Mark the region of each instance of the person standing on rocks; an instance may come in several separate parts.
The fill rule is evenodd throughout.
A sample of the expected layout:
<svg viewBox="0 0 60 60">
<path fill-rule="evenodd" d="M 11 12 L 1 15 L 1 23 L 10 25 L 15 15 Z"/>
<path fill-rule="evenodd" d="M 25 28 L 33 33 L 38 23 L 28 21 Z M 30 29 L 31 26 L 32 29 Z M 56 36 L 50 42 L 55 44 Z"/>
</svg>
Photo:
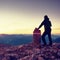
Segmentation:
<svg viewBox="0 0 60 60">
<path fill-rule="evenodd" d="M 39 30 L 44 24 L 44 30 L 45 30 L 42 36 L 42 40 L 44 44 L 44 46 L 47 45 L 47 44 L 45 40 L 45 36 L 48 35 L 49 41 L 49 45 L 52 45 L 52 41 L 51 34 L 51 26 L 52 26 L 51 22 L 48 17 L 49 16 L 45 15 L 44 18 L 43 22 L 41 24 L 38 28 Z"/>
</svg>

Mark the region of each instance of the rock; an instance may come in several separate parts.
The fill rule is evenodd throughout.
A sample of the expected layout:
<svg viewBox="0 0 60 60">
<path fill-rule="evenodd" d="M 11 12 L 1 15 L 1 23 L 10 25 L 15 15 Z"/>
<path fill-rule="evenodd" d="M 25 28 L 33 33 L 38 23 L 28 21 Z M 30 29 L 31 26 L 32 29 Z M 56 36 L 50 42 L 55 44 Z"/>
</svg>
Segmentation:
<svg viewBox="0 0 60 60">
<path fill-rule="evenodd" d="M 60 58 L 60 48 L 57 46 L 60 46 L 60 44 L 56 43 L 51 46 L 53 47 L 49 46 L 46 46 L 42 48 L 35 47 L 34 48 L 32 43 L 31 43 L 29 44 L 18 46 L 10 46 L 8 47 L 1 45 L 0 50 L 0 60 L 10 60 L 8 59 L 13 60 L 57 60 L 58 59 L 59 60 Z M 10 54 L 10 52 L 11 52 L 11 53 Z"/>
</svg>

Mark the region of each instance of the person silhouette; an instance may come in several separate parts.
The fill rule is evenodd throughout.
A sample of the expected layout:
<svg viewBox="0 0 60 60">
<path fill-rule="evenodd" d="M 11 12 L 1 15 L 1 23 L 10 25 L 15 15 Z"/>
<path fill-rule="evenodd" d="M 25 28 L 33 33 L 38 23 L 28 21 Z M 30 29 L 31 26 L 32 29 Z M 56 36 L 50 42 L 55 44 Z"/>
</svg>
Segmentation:
<svg viewBox="0 0 60 60">
<path fill-rule="evenodd" d="M 52 45 L 52 41 L 51 34 L 51 26 L 52 26 L 51 22 L 48 17 L 49 16 L 45 15 L 44 18 L 43 22 L 39 25 L 38 29 L 40 29 L 44 24 L 44 33 L 42 35 L 42 40 L 44 44 L 44 47 L 46 45 L 45 36 L 48 35 L 49 41 L 49 45 Z"/>
</svg>

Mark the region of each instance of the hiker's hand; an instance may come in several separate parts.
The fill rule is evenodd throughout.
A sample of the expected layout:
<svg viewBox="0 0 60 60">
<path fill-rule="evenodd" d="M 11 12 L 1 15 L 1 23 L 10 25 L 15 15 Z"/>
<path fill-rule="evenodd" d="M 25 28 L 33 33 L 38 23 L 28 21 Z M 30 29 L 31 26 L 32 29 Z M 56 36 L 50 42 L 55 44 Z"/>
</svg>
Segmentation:
<svg viewBox="0 0 60 60">
<path fill-rule="evenodd" d="M 37 28 L 38 30 L 40 29 L 38 28 Z"/>
</svg>

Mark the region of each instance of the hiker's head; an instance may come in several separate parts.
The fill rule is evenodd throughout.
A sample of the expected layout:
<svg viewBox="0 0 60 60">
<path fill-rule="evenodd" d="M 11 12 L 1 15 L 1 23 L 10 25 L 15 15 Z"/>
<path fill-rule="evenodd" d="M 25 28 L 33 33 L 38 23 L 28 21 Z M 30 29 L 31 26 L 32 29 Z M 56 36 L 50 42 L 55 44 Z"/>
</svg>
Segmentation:
<svg viewBox="0 0 60 60">
<path fill-rule="evenodd" d="M 49 20 L 48 16 L 46 14 L 44 17 L 44 20 Z"/>
</svg>

